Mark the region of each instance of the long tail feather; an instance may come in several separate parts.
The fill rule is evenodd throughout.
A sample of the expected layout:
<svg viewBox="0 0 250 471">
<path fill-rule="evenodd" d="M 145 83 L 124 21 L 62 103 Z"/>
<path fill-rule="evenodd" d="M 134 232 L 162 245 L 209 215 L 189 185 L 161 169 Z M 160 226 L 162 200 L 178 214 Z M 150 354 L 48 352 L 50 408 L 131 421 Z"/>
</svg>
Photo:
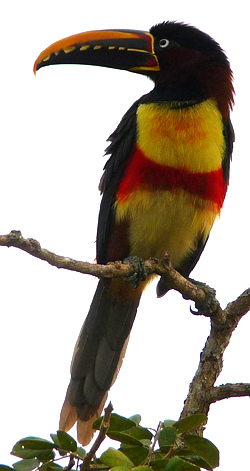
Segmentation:
<svg viewBox="0 0 250 471">
<path fill-rule="evenodd" d="M 100 415 L 107 397 L 108 391 L 116 379 L 124 357 L 131 329 L 133 324 L 140 299 L 140 295 L 131 301 L 121 301 L 111 296 L 101 279 L 97 287 L 88 315 L 83 325 L 75 347 L 71 367 L 71 378 L 61 413 L 59 428 L 67 431 L 78 421 L 78 441 L 84 445 L 88 444 L 93 435 L 92 424 Z"/>
</svg>

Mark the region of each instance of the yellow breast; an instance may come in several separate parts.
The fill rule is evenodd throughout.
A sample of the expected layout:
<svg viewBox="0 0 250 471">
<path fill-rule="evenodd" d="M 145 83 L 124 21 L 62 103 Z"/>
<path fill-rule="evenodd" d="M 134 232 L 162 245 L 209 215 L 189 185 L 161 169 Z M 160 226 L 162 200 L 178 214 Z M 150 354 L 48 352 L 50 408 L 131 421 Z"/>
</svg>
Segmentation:
<svg viewBox="0 0 250 471">
<path fill-rule="evenodd" d="M 120 222 L 125 219 L 129 221 L 129 229 L 130 253 L 145 259 L 152 257 L 161 258 L 165 252 L 169 252 L 174 266 L 178 269 L 183 259 L 195 249 L 199 238 L 202 237 L 205 241 L 219 212 L 218 206 L 191 193 L 180 188 L 170 191 L 161 190 L 149 191 L 141 189 L 135 186 L 127 198 L 116 202 L 116 221 Z M 152 104 L 143 104 L 139 106 L 137 113 L 137 145 L 147 158 L 159 164 L 176 168 L 182 168 L 194 173 L 199 172 L 203 173 L 218 170 L 221 166 L 225 147 L 223 133 L 223 125 L 221 115 L 212 99 L 189 108 L 181 109 L 173 109 L 170 105 Z"/>
<path fill-rule="evenodd" d="M 225 145 L 223 134 L 223 125 L 221 115 L 213 100 L 208 100 L 192 107 L 181 109 L 172 109 L 171 105 L 163 104 L 143 104 L 138 107 L 137 115 L 138 145 L 147 157 L 162 165 L 172 166 L 176 168 L 185 168 L 193 172 L 205 172 L 216 170 L 220 167 L 224 153 Z"/>
</svg>

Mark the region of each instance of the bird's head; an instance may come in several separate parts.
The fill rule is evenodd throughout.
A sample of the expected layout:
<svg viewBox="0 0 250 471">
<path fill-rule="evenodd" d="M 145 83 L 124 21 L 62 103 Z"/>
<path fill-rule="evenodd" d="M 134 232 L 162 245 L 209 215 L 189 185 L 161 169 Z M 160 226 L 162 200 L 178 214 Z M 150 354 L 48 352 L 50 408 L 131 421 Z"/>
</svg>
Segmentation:
<svg viewBox="0 0 250 471">
<path fill-rule="evenodd" d="M 152 27 L 149 32 L 129 30 L 105 30 L 80 33 L 61 40 L 54 43 L 43 51 L 38 57 L 34 65 L 34 72 L 47 65 L 60 64 L 81 64 L 94 65 L 126 70 L 148 76 L 154 81 L 156 90 L 165 90 L 167 100 L 169 95 L 174 100 L 187 100 L 199 95 L 203 98 L 215 98 L 222 113 L 226 117 L 233 102 L 233 95 L 232 74 L 227 57 L 217 42 L 208 35 L 192 26 L 177 22 L 165 22 Z"/>
</svg>

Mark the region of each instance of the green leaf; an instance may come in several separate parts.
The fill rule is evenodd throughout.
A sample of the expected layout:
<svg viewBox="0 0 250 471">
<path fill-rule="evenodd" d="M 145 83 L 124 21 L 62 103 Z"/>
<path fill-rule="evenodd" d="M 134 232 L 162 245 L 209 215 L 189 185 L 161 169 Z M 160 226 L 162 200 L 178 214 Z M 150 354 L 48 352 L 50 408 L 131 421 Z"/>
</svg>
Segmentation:
<svg viewBox="0 0 250 471">
<path fill-rule="evenodd" d="M 147 458 L 149 453 L 149 449 L 144 447 L 138 446 L 129 447 L 125 446 L 126 447 L 121 446 L 123 447 L 120 447 L 120 451 L 124 454 L 132 461 L 135 466 L 137 466 L 144 462 Z"/>
<path fill-rule="evenodd" d="M 125 466 L 115 466 L 110 469 L 113 471 L 130 471 L 131 468 L 129 468 Z"/>
<path fill-rule="evenodd" d="M 133 471 L 152 471 L 152 470 L 151 466 L 143 465 L 139 465 L 141 466 L 138 466 L 134 468 L 133 467 Z"/>
<path fill-rule="evenodd" d="M 197 455 L 204 459 L 212 468 L 219 466 L 219 452 L 217 448 L 213 443 L 206 439 L 202 437 L 195 435 L 186 435 L 184 438 L 187 448 L 192 449 L 195 453 Z"/>
<path fill-rule="evenodd" d="M 129 420 L 134 422 L 136 425 L 137 426 L 139 426 L 141 420 L 141 416 L 138 414 L 136 414 L 134 415 L 130 417 L 129 416 Z"/>
<path fill-rule="evenodd" d="M 135 426 L 135 422 L 117 414 L 113 413 L 114 414 L 111 414 L 110 420 L 109 431 L 122 431 L 127 430 Z M 103 417 L 94 422 L 93 427 L 93 428 L 98 429 L 100 429 Z"/>
<path fill-rule="evenodd" d="M 128 430 L 126 433 L 134 438 L 138 439 L 139 440 L 146 440 L 144 439 L 151 441 L 153 434 L 146 428 L 140 426 L 136 426 Z"/>
<path fill-rule="evenodd" d="M 173 445 L 169 446 L 162 446 L 160 450 L 161 452 L 161 454 L 168 455 L 169 452 L 171 452 L 169 451 L 173 449 Z"/>
<path fill-rule="evenodd" d="M 41 450 L 50 449 L 54 448 L 54 443 L 51 442 L 45 439 L 34 437 L 27 437 L 18 441 L 17 444 L 19 444 L 26 449 L 32 449 Z M 13 451 L 15 447 L 16 446 L 14 446 Z"/>
<path fill-rule="evenodd" d="M 52 461 L 50 461 L 39 467 L 39 471 L 57 471 L 65 469 L 60 465 Z"/>
<path fill-rule="evenodd" d="M 117 414 L 113 413 L 114 414 L 111 414 L 109 429 L 109 431 L 122 431 L 127 430 L 135 426 L 135 422 L 131 420 Z"/>
<path fill-rule="evenodd" d="M 11 452 L 12 455 L 17 456 L 24 459 L 39 458 L 41 462 L 45 459 L 49 460 L 54 457 L 53 449 L 55 445 L 50 441 L 34 437 L 29 437 L 22 439 L 15 444 Z"/>
<path fill-rule="evenodd" d="M 172 453 L 174 456 L 178 456 L 186 458 L 187 457 L 191 457 L 195 455 L 195 452 L 192 450 L 185 448 L 178 448 L 174 450 L 173 449 Z"/>
<path fill-rule="evenodd" d="M 73 437 L 72 437 L 64 431 L 62 430 L 58 430 L 57 433 L 58 440 L 61 448 L 65 451 L 70 452 L 75 452 L 77 449 L 77 443 L 74 439 Z"/>
<path fill-rule="evenodd" d="M 80 446 L 78 446 L 77 449 L 76 454 L 77 452 L 77 456 L 81 459 L 84 459 L 86 455 L 86 452 L 84 448 Z"/>
<path fill-rule="evenodd" d="M 29 471 L 33 470 L 39 466 L 40 462 L 37 458 L 34 458 L 30 459 L 23 459 L 13 464 L 13 468 L 17 471 Z"/>
<path fill-rule="evenodd" d="M 152 467 L 154 471 L 161 471 L 165 470 L 166 466 L 170 460 L 168 459 L 156 459 L 151 462 L 151 467 Z"/>
<path fill-rule="evenodd" d="M 0 464 L 0 471 L 13 471 L 14 468 L 3 464 Z"/>
<path fill-rule="evenodd" d="M 172 446 L 175 442 L 177 436 L 177 432 L 175 428 L 171 427 L 165 427 L 160 431 L 158 440 L 160 448 L 162 449 L 162 447 L 167 446 Z"/>
<path fill-rule="evenodd" d="M 162 453 L 160 449 L 156 449 L 158 450 L 155 450 L 153 454 L 154 460 L 154 461 L 156 460 L 160 460 L 164 459 L 162 457 Z"/>
<path fill-rule="evenodd" d="M 26 459 L 37 458 L 42 462 L 48 461 L 53 459 L 55 455 L 53 451 L 54 450 L 45 450 L 27 449 L 20 447 L 19 449 L 18 446 L 17 446 L 12 454 L 21 458 Z"/>
<path fill-rule="evenodd" d="M 108 437 L 114 440 L 120 441 L 121 443 L 133 446 L 143 446 L 141 445 L 149 446 L 151 442 L 151 440 L 153 436 L 151 432 L 147 429 L 139 426 L 135 426 L 125 431 L 113 431 L 109 429 L 107 433 Z"/>
<path fill-rule="evenodd" d="M 193 463 L 200 467 L 204 468 L 208 470 L 212 470 L 213 469 L 209 463 L 199 456 L 196 455 L 194 450 L 188 449 L 184 448 L 186 449 L 177 449 L 172 451 L 172 453 L 176 456 L 182 457 L 183 459 Z"/>
<path fill-rule="evenodd" d="M 111 468 L 118 466 L 124 466 L 130 469 L 134 466 L 133 462 L 124 454 L 120 451 L 113 448 L 108 448 L 99 458 L 100 462 L 110 467 Z"/>
<path fill-rule="evenodd" d="M 175 427 L 179 433 L 184 433 L 191 430 L 195 429 L 201 425 L 202 425 L 206 424 L 207 420 L 207 416 L 204 414 L 193 414 L 181 419 L 173 424 L 173 427 Z"/>
<path fill-rule="evenodd" d="M 176 456 L 169 461 L 165 469 L 165 471 L 200 471 L 200 468 L 195 465 L 186 461 Z"/>
<path fill-rule="evenodd" d="M 195 455 L 191 455 L 193 456 L 182 458 L 185 459 L 187 461 L 192 463 L 200 467 L 210 471 L 214 469 L 213 468 L 209 463 L 199 456 Z"/>
<path fill-rule="evenodd" d="M 67 454 L 67 452 L 63 450 L 62 450 L 57 433 L 51 433 L 50 435 L 52 439 L 55 444 L 55 447 L 60 455 L 61 456 L 66 456 Z"/>
<path fill-rule="evenodd" d="M 143 444 L 142 445 L 148 448 L 151 446 L 151 440 L 146 439 L 142 439 L 139 441 Z"/>
<path fill-rule="evenodd" d="M 124 444 L 138 446 L 142 446 L 142 443 L 138 440 L 134 438 L 130 435 L 127 433 L 111 431 L 110 433 L 108 430 L 107 436 L 112 439 L 115 440 L 116 440 Z"/>
<path fill-rule="evenodd" d="M 57 433 L 51 433 L 50 436 L 53 441 L 55 444 L 56 445 L 59 447 L 60 447 L 59 439 L 58 438 Z"/>
<path fill-rule="evenodd" d="M 170 427 L 177 423 L 176 421 L 172 420 L 166 420 L 163 422 L 163 426 L 166 427 Z"/>
</svg>

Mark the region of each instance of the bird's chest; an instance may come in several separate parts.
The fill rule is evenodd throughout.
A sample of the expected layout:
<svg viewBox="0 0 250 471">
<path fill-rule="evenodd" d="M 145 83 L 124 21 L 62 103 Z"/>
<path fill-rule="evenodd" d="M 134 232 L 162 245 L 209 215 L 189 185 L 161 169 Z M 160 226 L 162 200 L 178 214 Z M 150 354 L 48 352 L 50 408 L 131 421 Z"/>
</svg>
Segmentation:
<svg viewBox="0 0 250 471">
<path fill-rule="evenodd" d="M 221 114 L 213 100 L 207 100 L 192 107 L 172 109 L 171 105 L 149 104 L 140 105 L 137 112 L 137 145 L 148 159 L 163 166 L 168 166 L 178 169 L 185 169 L 190 172 L 194 173 L 201 172 L 209 172 L 220 168 L 224 152 L 225 144 L 223 134 L 223 127 Z"/>
<path fill-rule="evenodd" d="M 181 109 L 172 109 L 163 105 L 151 104 L 139 106 L 137 114 L 137 140 L 134 153 L 127 163 L 124 175 L 119 185 L 116 196 L 116 220 L 121 221 L 125 219 L 129 219 L 129 235 L 131 252 L 143 258 L 151 256 L 160 257 L 166 251 L 170 252 L 173 261 L 178 262 L 188 251 L 193 249 L 198 238 L 203 234 L 204 240 L 209 233 L 214 221 L 222 206 L 226 191 L 226 185 L 223 178 L 221 165 L 224 153 L 223 129 L 221 116 L 214 103 L 209 100 L 191 108 Z"/>
</svg>

